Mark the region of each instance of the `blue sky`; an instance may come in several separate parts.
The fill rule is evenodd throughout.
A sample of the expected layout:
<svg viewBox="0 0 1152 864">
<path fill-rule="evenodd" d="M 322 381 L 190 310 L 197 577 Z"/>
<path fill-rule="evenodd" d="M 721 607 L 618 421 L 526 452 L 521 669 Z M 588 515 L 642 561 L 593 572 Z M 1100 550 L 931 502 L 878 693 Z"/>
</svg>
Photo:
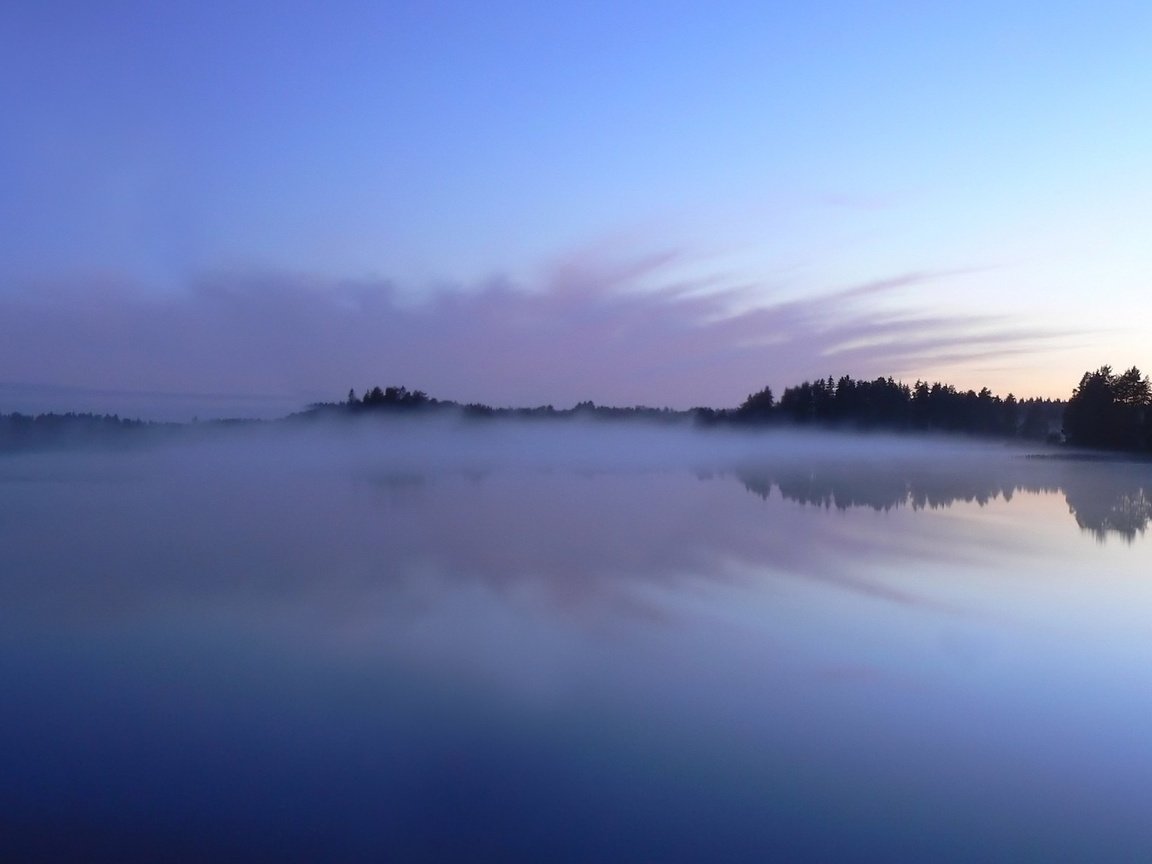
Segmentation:
<svg viewBox="0 0 1152 864">
<path fill-rule="evenodd" d="M 1145 3 L 521 3 L 29 3 L 7 9 L 0 37 L 0 83 L 7 133 L 0 137 L 0 326 L 21 339 L 0 350 L 0 398 L 26 387 L 312 399 L 377 382 L 436 388 L 446 397 L 501 402 L 543 399 L 729 404 L 751 390 L 829 373 L 937 378 L 1024 395 L 1067 396 L 1085 368 L 1145 365 L 1152 220 L 1151 6 Z M 626 325 L 637 355 L 618 345 L 619 383 L 581 379 L 579 361 L 616 332 L 581 323 L 611 320 L 638 293 L 676 332 Z M 445 312 L 455 301 L 489 324 L 494 337 L 454 371 L 436 350 L 461 324 Z M 742 333 L 737 345 L 716 319 L 800 305 L 809 313 L 757 317 L 789 332 Z M 205 344 L 141 344 L 150 319 L 197 333 Z M 402 356 L 371 348 L 373 327 L 387 330 L 400 316 L 411 337 Z M 215 319 L 238 306 L 204 300 L 223 291 L 265 308 L 264 322 Z M 933 318 L 932 344 L 908 351 L 905 322 Z M 343 314 L 363 322 L 363 350 L 347 352 L 349 322 L 321 328 Z M 517 328 L 552 331 L 567 360 Z M 849 321 L 857 341 L 832 344 L 819 337 Z M 691 386 L 675 389 L 687 363 L 710 372 Z M 683 304 L 685 292 L 724 301 Z"/>
</svg>

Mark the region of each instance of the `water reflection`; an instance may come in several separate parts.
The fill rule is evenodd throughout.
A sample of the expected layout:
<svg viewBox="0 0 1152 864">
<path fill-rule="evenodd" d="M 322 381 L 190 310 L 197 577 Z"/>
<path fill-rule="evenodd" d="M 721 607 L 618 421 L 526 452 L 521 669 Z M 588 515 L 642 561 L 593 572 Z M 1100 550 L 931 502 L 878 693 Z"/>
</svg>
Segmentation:
<svg viewBox="0 0 1152 864">
<path fill-rule="evenodd" d="M 783 499 L 807 505 L 844 510 L 859 507 L 882 511 L 905 507 L 915 510 L 949 507 L 959 502 L 985 504 L 998 498 L 1009 502 L 1016 493 L 1062 494 L 1077 525 L 1102 540 L 1113 534 L 1130 541 L 1145 533 L 1152 515 L 1152 469 L 1144 462 L 1023 457 L 1013 460 L 992 460 L 988 463 L 968 462 L 959 473 L 953 465 L 898 461 L 884 466 L 845 461 L 793 463 L 779 466 L 764 464 L 737 469 L 735 474 L 748 490 L 766 500 L 774 488 Z"/>
<path fill-rule="evenodd" d="M 561 460 L 540 440 L 509 454 L 438 446 L 431 459 L 407 438 L 346 454 L 278 444 L 25 459 L 0 462 L 0 693 L 0 859 L 109 861 L 800 861 L 1143 860 L 1152 847 L 1144 803 L 1152 792 L 1152 751 L 1144 727 L 1152 696 L 1144 623 L 1152 612 L 1148 573 L 1146 467 L 1036 459 L 998 448 L 909 447 L 898 440 L 857 450 L 765 447 L 760 439 L 651 446 L 636 460 L 601 444 Z M 1094 544 L 1076 526 L 1100 536 L 1135 542 Z"/>
<path fill-rule="evenodd" d="M 1148 482 L 1146 469 L 1142 466 L 1138 474 L 1129 466 L 1112 468 L 1102 473 L 1107 480 L 1091 477 L 1085 472 L 1079 477 L 1068 480 L 1064 490 L 1070 511 L 1081 528 L 1094 534 L 1102 541 L 1110 534 L 1117 534 L 1131 541 L 1145 532 L 1152 514 L 1152 502 L 1149 497 L 1152 484 Z"/>
<path fill-rule="evenodd" d="M 352 464 L 302 461 L 294 450 L 190 451 L 12 461 L 0 467 L 0 538 L 8 566 L 0 596 L 13 609 L 26 602 L 45 613 L 102 616 L 178 593 L 190 609 L 225 601 L 315 596 L 315 608 L 346 615 L 363 605 L 363 591 L 409 596 L 432 578 L 476 581 L 507 593 L 526 585 L 563 608 L 606 602 L 645 615 L 654 613 L 645 587 L 731 581 L 755 570 L 762 578 L 796 576 L 901 603 L 921 602 L 915 581 L 894 578 L 910 564 L 995 563 L 1044 551 L 1036 534 L 1012 523 L 1013 506 L 991 526 L 920 518 L 960 505 L 1010 504 L 1016 496 L 1063 497 L 1074 524 L 1100 538 L 1139 539 L 1152 517 L 1148 465 L 1035 458 L 1002 449 L 935 452 L 895 447 L 878 460 L 836 450 L 726 455 L 722 458 L 628 468 L 620 466 L 489 465 L 465 461 L 443 467 L 386 458 Z M 822 518 L 812 511 L 875 513 L 879 520 Z"/>
</svg>

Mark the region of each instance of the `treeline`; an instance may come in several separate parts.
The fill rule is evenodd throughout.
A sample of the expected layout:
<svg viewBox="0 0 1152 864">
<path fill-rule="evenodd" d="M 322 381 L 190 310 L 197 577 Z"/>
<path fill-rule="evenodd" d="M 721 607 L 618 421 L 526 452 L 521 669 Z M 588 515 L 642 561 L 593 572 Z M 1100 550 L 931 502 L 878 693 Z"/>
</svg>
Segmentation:
<svg viewBox="0 0 1152 864">
<path fill-rule="evenodd" d="M 433 399 L 421 390 L 410 391 L 405 387 L 391 386 L 383 389 L 377 386 L 364 392 L 363 397 L 358 399 L 353 389 L 349 390 L 346 405 L 351 410 L 370 410 L 383 408 L 398 409 L 417 409 L 438 406 L 438 400 Z"/>
<path fill-rule="evenodd" d="M 1114 373 L 1111 366 L 1104 366 L 1093 372 L 1085 372 L 1068 402 L 1064 415 L 1063 432 L 1068 443 L 1078 446 L 1114 450 L 1152 452 L 1152 388 L 1147 377 L 1135 366 L 1120 374 Z"/>
<path fill-rule="evenodd" d="M 1152 452 L 1152 383 L 1136 366 L 1117 374 L 1109 365 L 1084 374 L 1069 400 L 1017 399 L 1011 393 L 1003 399 L 986 389 L 961 391 L 950 385 L 917 381 L 912 387 L 889 377 L 867 381 L 844 376 L 836 381 L 831 377 L 785 389 L 778 402 L 769 387 L 751 395 L 733 412 L 709 412 L 714 422 L 816 424 L 829 427 L 874 428 L 919 431 L 938 431 L 1041 440 L 1088 448 L 1132 452 Z"/>
<path fill-rule="evenodd" d="M 1018 399 L 1012 394 L 1002 398 L 988 389 L 960 391 L 951 385 L 918 381 L 911 386 L 890 377 L 871 380 L 854 379 L 846 375 L 837 380 L 831 377 L 786 388 L 778 402 L 769 386 L 751 395 L 725 419 L 744 424 L 783 423 L 864 429 L 936 431 L 1057 441 L 1064 407 L 1062 402 L 1044 399 Z"/>
<path fill-rule="evenodd" d="M 589 400 L 569 409 L 557 409 L 550 405 L 531 408 L 498 408 L 480 403 L 462 404 L 434 399 L 422 391 L 398 386 L 369 388 L 360 397 L 351 389 L 345 402 L 314 405 L 310 413 L 349 413 L 455 411 L 466 417 L 640 419 L 692 421 L 706 426 L 786 424 L 913 431 L 937 431 L 1046 440 L 1058 440 L 1065 403 L 1059 401 L 995 396 L 986 387 L 980 391 L 960 391 L 950 385 L 917 381 L 912 387 L 889 377 L 866 380 L 843 376 L 838 380 L 831 377 L 787 388 L 777 403 L 770 386 L 750 396 L 735 409 L 696 408 L 686 411 L 638 406 L 625 408 L 596 405 Z"/>
<path fill-rule="evenodd" d="M 103 415 L 70 412 L 62 414 L 50 413 L 35 415 L 16 413 L 0 415 L 0 450 L 18 450 L 59 446 L 71 446 L 78 443 L 109 444 L 120 443 L 155 425 L 139 420 L 122 418 L 117 415 Z"/>
<path fill-rule="evenodd" d="M 403 386 L 373 387 L 364 391 L 362 396 L 357 396 L 355 389 L 350 389 L 343 403 L 319 403 L 300 416 L 328 415 L 335 413 L 369 414 L 373 413 L 452 412 L 475 418 L 491 418 L 500 417 L 520 419 L 593 417 L 600 419 L 670 419 L 690 417 L 692 412 L 681 412 L 666 408 L 651 408 L 643 406 L 623 407 L 597 405 L 590 400 L 581 402 L 569 409 L 557 408 L 549 404 L 530 408 L 496 407 L 481 403 L 461 403 L 433 398 L 421 390 L 410 390 Z"/>
<path fill-rule="evenodd" d="M 956 433 L 1069 443 L 1076 446 L 1133 452 L 1152 451 L 1152 384 L 1135 366 L 1119 375 L 1108 365 L 1084 375 L 1069 400 L 1000 398 L 988 389 L 961 391 L 951 385 L 921 381 L 909 386 L 892 378 L 858 379 L 846 376 L 808 381 L 785 389 L 777 401 L 770 386 L 748 396 L 740 406 L 730 409 L 696 408 L 684 412 L 665 408 L 600 406 L 588 400 L 566 410 L 547 405 L 531 408 L 500 408 L 482 404 L 439 400 L 403 386 L 371 387 L 359 396 L 351 389 L 343 402 L 317 404 L 287 419 L 294 420 L 354 414 L 440 412 L 471 418 L 655 420 L 665 422 L 692 422 L 708 426 L 795 425 L 850 429 Z M 136 439 L 144 429 L 176 431 L 181 424 L 156 424 L 109 415 L 67 413 L 33 415 L 0 413 L 0 451 L 82 443 L 117 443 Z M 257 421 L 215 421 L 200 428 L 251 422 Z"/>
</svg>

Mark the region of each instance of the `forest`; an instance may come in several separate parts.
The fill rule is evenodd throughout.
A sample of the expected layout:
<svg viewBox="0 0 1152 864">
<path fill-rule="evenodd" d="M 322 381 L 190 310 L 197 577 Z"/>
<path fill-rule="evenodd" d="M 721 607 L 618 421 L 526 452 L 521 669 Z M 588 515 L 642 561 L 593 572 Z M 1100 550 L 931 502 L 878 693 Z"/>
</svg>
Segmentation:
<svg viewBox="0 0 1152 864">
<path fill-rule="evenodd" d="M 1071 445 L 1100 449 L 1145 452 L 1152 450 L 1152 390 L 1148 379 L 1135 366 L 1120 374 L 1114 373 L 1111 366 L 1104 366 L 1093 372 L 1086 372 L 1070 398 L 1064 413 L 1063 430 L 1065 438 Z"/>
<path fill-rule="evenodd" d="M 626 408 L 599 406 L 588 400 L 570 409 L 556 409 L 550 405 L 533 408 L 500 408 L 474 403 L 464 405 L 436 400 L 421 391 L 410 391 L 404 387 L 372 388 L 359 397 L 351 390 L 345 402 L 314 406 L 312 410 L 319 413 L 457 409 L 472 417 L 560 418 L 582 416 L 604 419 L 688 419 L 705 426 L 804 425 L 835 428 L 946 432 L 1059 441 L 1065 403 L 1059 401 L 995 396 L 985 387 L 979 392 L 958 390 L 951 385 L 918 381 L 912 386 L 887 378 L 865 380 L 844 376 L 837 380 L 831 377 L 786 388 L 778 402 L 769 386 L 749 396 L 739 407 L 728 409 L 697 407 L 684 412 L 639 406 Z"/>
<path fill-rule="evenodd" d="M 941 431 L 1046 441 L 1082 448 L 1133 453 L 1152 451 L 1152 387 L 1147 376 L 1134 366 L 1119 374 L 1107 365 L 1085 373 L 1067 401 L 1032 399 L 1017 400 L 1011 393 L 1003 399 L 987 389 L 960 391 L 949 385 L 919 381 L 911 386 L 889 379 L 855 380 L 848 376 L 808 382 L 786 389 L 776 402 L 770 387 L 750 395 L 732 415 L 737 422 L 780 422 L 920 431 Z"/>
<path fill-rule="evenodd" d="M 86 413 L 45 413 L 34 415 L 15 412 L 0 415 L 0 452 L 4 451 L 88 445 L 105 446 L 119 446 L 137 440 L 145 430 L 173 429 L 175 424 L 157 424 L 111 415 L 101 415 Z"/>
<path fill-rule="evenodd" d="M 786 388 L 777 402 L 770 387 L 750 395 L 732 414 L 731 419 L 737 423 L 771 422 L 871 429 L 954 432 L 986 436 L 1019 437 L 1034 440 L 1058 440 L 1065 403 L 1044 399 L 1018 400 L 1012 393 L 1002 399 L 988 389 L 961 391 L 951 385 L 918 381 L 911 386 L 890 378 L 859 380 L 846 375 L 837 380 L 831 377 Z"/>
</svg>

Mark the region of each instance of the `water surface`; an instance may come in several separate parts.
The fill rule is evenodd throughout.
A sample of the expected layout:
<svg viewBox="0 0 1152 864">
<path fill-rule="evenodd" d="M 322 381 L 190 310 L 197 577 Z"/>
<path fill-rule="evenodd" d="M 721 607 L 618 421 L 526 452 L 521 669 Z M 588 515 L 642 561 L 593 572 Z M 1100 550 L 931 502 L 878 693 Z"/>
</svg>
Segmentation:
<svg viewBox="0 0 1152 864">
<path fill-rule="evenodd" d="M 350 432 L 245 436 L 117 453 L 32 454 L 0 459 L 0 855 L 4 860 L 487 861 L 1140 861 L 1152 857 L 1152 748 L 1146 728 L 1152 705 L 1149 465 L 1041 458 L 1003 446 L 934 441 L 709 435 L 672 430 L 414 427 L 399 424 Z"/>
</svg>

